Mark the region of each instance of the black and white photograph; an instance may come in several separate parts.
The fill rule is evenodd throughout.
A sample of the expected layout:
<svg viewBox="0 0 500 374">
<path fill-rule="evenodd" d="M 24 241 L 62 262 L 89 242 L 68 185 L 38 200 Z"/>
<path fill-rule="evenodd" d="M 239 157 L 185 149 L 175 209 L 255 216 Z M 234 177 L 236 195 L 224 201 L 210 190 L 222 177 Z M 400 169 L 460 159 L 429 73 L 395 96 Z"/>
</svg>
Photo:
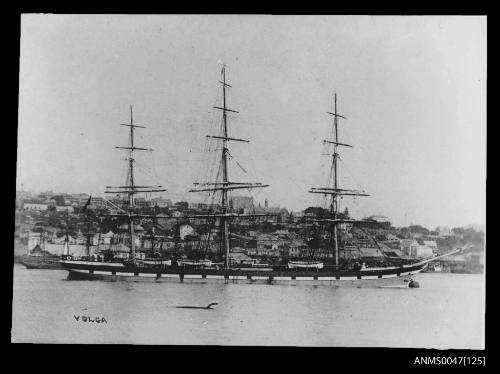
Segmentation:
<svg viewBox="0 0 500 374">
<path fill-rule="evenodd" d="M 134 345 L 399 348 L 485 350 L 487 17 L 476 15 L 293 15 L 249 14 L 26 14 L 20 14 L 19 75 L 11 343 L 52 344 L 121 344 Z"/>
</svg>

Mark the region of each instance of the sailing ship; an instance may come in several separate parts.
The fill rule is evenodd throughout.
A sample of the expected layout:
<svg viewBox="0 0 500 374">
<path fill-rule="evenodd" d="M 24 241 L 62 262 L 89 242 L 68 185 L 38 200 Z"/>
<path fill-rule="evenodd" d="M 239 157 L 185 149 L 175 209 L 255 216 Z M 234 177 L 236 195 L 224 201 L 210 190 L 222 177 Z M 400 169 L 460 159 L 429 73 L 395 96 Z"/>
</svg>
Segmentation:
<svg viewBox="0 0 500 374">
<path fill-rule="evenodd" d="M 40 232 L 40 238 L 39 243 L 35 245 L 34 249 L 29 250 L 29 241 L 26 248 L 28 252 L 22 256 L 19 262 L 28 269 L 62 269 L 62 265 L 58 262 L 61 260 L 61 256 L 55 255 L 47 251 L 45 247 L 46 237 L 46 232 Z"/>
<path fill-rule="evenodd" d="M 63 243 L 52 241 L 48 243 L 46 230 L 41 232 L 35 246 L 30 251 L 30 244 L 31 240 L 28 240 L 26 250 L 26 254 L 21 257 L 20 262 L 23 265 L 28 269 L 36 269 L 59 270 L 64 269 L 60 263 L 61 260 L 70 260 L 83 257 L 86 258 L 90 257 L 90 227 L 91 221 L 87 216 L 87 235 L 85 247 L 85 252 L 86 256 L 81 256 L 81 253 L 78 254 L 74 252 L 81 252 L 82 246 L 80 245 L 74 245 L 80 250 L 70 249 L 70 243 L 68 227 L 68 217 L 66 217 L 64 240 Z M 60 253 L 60 249 L 62 246 L 62 253 Z M 50 249 L 46 248 L 50 245 Z"/>
<path fill-rule="evenodd" d="M 158 281 L 169 280 L 199 282 L 217 281 L 230 282 L 301 283 L 340 286 L 352 286 L 400 284 L 422 271 L 430 261 L 435 261 L 438 257 L 405 264 L 369 267 L 364 264 L 339 265 L 338 224 L 353 223 L 360 222 L 338 215 L 338 204 L 340 196 L 368 196 L 364 191 L 350 190 L 339 188 L 337 177 L 338 147 L 353 147 L 347 144 L 339 142 L 338 133 L 339 118 L 346 119 L 338 113 L 336 95 L 334 112 L 328 112 L 334 119 L 334 139 L 323 142 L 333 145 L 331 186 L 312 188 L 309 192 L 329 196 L 331 201 L 329 218 L 309 218 L 308 221 L 329 227 L 331 248 L 333 263 L 326 263 L 312 259 L 308 261 L 290 261 L 285 265 L 270 265 L 251 262 L 243 266 L 231 263 L 231 223 L 233 219 L 263 217 L 270 214 L 238 213 L 231 211 L 228 196 L 229 191 L 244 189 L 264 188 L 269 186 L 261 183 L 251 183 L 229 180 L 228 173 L 229 142 L 239 142 L 248 143 L 248 140 L 233 137 L 229 135 L 227 113 L 239 113 L 226 105 L 226 89 L 231 86 L 226 81 L 226 68 L 224 64 L 221 69 L 222 105 L 213 107 L 222 112 L 221 132 L 216 135 L 207 135 L 207 138 L 216 139 L 220 144 L 220 160 L 218 177 L 215 181 L 204 183 L 195 183 L 196 188 L 188 192 L 207 192 L 220 198 L 219 209 L 212 212 L 184 217 L 192 219 L 204 219 L 217 224 L 218 228 L 216 233 L 220 246 L 220 251 L 217 255 L 223 262 L 210 260 L 207 255 L 195 250 L 193 258 L 168 259 L 160 267 L 136 258 L 134 236 L 134 227 L 138 218 L 151 217 L 135 213 L 134 205 L 134 195 L 141 192 L 160 192 L 161 185 L 156 188 L 134 185 L 134 151 L 147 149 L 136 147 L 134 143 L 134 129 L 141 126 L 134 125 L 131 112 L 130 124 L 126 124 L 130 129 L 130 143 L 128 147 L 119 147 L 129 151 L 129 164 L 128 183 L 124 186 L 117 187 L 109 193 L 126 193 L 128 197 L 127 209 L 118 216 L 127 217 L 130 237 L 130 253 L 128 259 L 121 261 L 61 261 L 61 265 L 69 272 L 68 279 L 135 280 L 149 280 Z M 447 256 L 457 251 L 454 251 L 439 257 Z"/>
</svg>

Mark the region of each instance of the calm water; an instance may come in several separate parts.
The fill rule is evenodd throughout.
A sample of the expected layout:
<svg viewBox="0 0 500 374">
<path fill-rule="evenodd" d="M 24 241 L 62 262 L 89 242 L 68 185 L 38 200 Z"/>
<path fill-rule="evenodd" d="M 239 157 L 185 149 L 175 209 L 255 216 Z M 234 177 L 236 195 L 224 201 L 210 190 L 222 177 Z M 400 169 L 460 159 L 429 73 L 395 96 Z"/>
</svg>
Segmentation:
<svg viewBox="0 0 500 374">
<path fill-rule="evenodd" d="M 297 286 L 242 284 L 196 284 L 137 282 L 66 281 L 66 271 L 46 270 L 30 270 L 15 264 L 12 330 L 12 342 L 71 343 L 197 344 L 236 345 L 348 346 L 353 347 L 407 347 L 484 349 L 484 311 L 485 301 L 483 276 L 474 274 L 421 274 L 417 278 L 422 288 L 417 289 L 377 288 L 342 288 L 301 285 Z M 86 315 L 104 317 L 108 323 L 104 324 L 77 322 L 73 315 Z M 204 306 L 213 301 L 220 302 L 213 310 L 179 309 L 174 306 L 187 305 Z"/>
</svg>

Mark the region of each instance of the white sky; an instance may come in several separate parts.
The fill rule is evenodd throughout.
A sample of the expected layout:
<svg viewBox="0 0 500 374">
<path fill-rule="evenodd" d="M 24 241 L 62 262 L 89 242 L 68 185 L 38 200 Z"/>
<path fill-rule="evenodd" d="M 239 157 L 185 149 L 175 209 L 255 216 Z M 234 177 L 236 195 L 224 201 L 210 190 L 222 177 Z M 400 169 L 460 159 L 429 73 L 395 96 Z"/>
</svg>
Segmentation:
<svg viewBox="0 0 500 374">
<path fill-rule="evenodd" d="M 373 214 L 387 215 L 395 225 L 420 224 L 428 227 L 485 223 L 486 139 L 486 17 L 257 16 L 22 15 L 21 36 L 17 187 L 33 191 L 84 192 L 102 196 L 105 185 L 120 185 L 124 176 L 123 154 L 113 148 L 127 143 L 127 129 L 117 125 L 129 121 L 129 104 L 134 106 L 134 122 L 148 126 L 137 139 L 138 146 L 153 147 L 155 152 L 138 158 L 138 167 L 145 166 L 144 182 L 162 184 L 173 201 L 197 199 L 186 192 L 199 177 L 206 135 L 220 114 L 212 107 L 220 96 L 220 59 L 227 64 L 227 80 L 233 87 L 228 94 L 228 106 L 241 112 L 229 119 L 230 136 L 252 140 L 250 145 L 233 144 L 233 155 L 256 180 L 271 186 L 255 195 L 258 202 L 268 198 L 270 204 L 300 211 L 317 200 L 307 189 L 321 185 L 321 174 L 326 172 L 328 159 L 321 144 L 333 123 L 325 112 L 333 110 L 333 92 L 338 94 L 339 112 L 349 119 L 340 123 L 340 140 L 354 145 L 354 149 L 341 149 L 340 187 L 365 189 L 372 197 L 348 200 L 351 214 L 358 217 Z"/>
</svg>

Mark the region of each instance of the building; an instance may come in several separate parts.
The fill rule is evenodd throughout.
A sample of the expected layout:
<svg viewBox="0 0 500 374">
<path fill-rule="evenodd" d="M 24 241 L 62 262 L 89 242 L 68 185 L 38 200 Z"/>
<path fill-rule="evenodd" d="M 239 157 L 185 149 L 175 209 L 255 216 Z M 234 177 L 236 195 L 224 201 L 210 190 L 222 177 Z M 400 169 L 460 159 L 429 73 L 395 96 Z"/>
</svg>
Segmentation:
<svg viewBox="0 0 500 374">
<path fill-rule="evenodd" d="M 391 223 L 389 219 L 387 217 L 380 215 L 373 215 L 363 219 L 363 220 L 364 221 L 359 224 L 361 227 L 377 229 L 378 228 L 388 229 L 391 227 Z"/>
<path fill-rule="evenodd" d="M 23 209 L 33 211 L 44 211 L 48 209 L 51 204 L 46 203 L 37 201 L 25 201 L 23 205 Z"/>
<path fill-rule="evenodd" d="M 56 211 L 61 212 L 65 211 L 69 213 L 73 213 L 74 211 L 74 207 L 70 205 L 68 206 L 56 206 Z"/>
<path fill-rule="evenodd" d="M 440 226 L 441 227 L 437 227 L 435 231 L 437 232 L 440 237 L 448 237 L 453 235 L 452 231 L 450 227 Z"/>
<path fill-rule="evenodd" d="M 309 250 L 309 248 L 305 242 L 303 240 L 299 239 L 293 239 L 287 246 L 287 253 L 288 257 L 294 258 L 295 257 L 299 257 Z"/>
<path fill-rule="evenodd" d="M 114 236 L 114 234 L 111 230 L 106 233 L 98 233 L 93 236 L 93 245 L 107 245 L 114 244 L 113 240 Z"/>
<path fill-rule="evenodd" d="M 253 197 L 241 196 L 231 196 L 229 199 L 229 205 L 231 209 L 237 212 L 242 212 L 246 209 L 252 209 L 254 208 L 254 204 Z"/>
<path fill-rule="evenodd" d="M 416 257 L 417 249 L 419 245 L 419 243 L 414 239 L 402 239 L 400 242 L 400 249 L 402 253 L 410 257 Z"/>
<path fill-rule="evenodd" d="M 481 272 L 484 268 L 484 263 L 485 257 L 484 252 L 470 252 L 465 255 L 467 260 L 469 269 L 475 272 Z"/>
<path fill-rule="evenodd" d="M 386 236 L 386 240 L 389 241 L 394 241 L 399 243 L 399 239 L 400 240 L 396 235 L 389 233 Z"/>
<path fill-rule="evenodd" d="M 383 260 L 385 256 L 384 255 L 380 249 L 373 247 L 365 247 L 357 249 L 359 250 L 359 252 L 360 260 L 367 261 L 379 261 Z"/>
<path fill-rule="evenodd" d="M 79 193 L 75 194 L 71 194 L 70 197 L 72 203 L 75 202 L 79 205 L 81 205 L 85 204 L 88 200 L 90 196 L 90 195 L 83 193 Z"/>
<path fill-rule="evenodd" d="M 47 190 L 49 191 L 42 192 L 38 194 L 38 198 L 43 200 L 50 199 L 55 195 L 52 190 Z"/>
<path fill-rule="evenodd" d="M 269 207 L 267 198 L 265 199 L 264 208 L 260 204 L 252 209 L 252 213 L 261 214 L 267 214 L 271 215 L 265 219 L 269 222 L 277 223 L 282 222 L 287 222 L 289 217 L 289 213 L 286 208 L 274 207 Z M 244 209 L 244 213 L 249 213 L 251 212 L 246 210 L 248 209 Z"/>
<path fill-rule="evenodd" d="M 173 206 L 173 204 L 171 200 L 170 199 L 166 199 L 162 197 L 151 198 L 151 206 L 156 206 L 160 208 L 168 208 Z"/>
<path fill-rule="evenodd" d="M 413 258 L 414 257 L 423 258 L 428 258 L 433 256 L 434 254 L 434 250 L 433 248 L 426 245 L 424 240 L 420 239 L 415 240 L 417 241 L 418 245 L 414 254 L 412 253 Z"/>
<path fill-rule="evenodd" d="M 433 252 L 437 252 L 438 250 L 437 244 L 436 241 L 432 240 L 425 240 L 424 239 L 423 244 L 429 248 L 431 248 Z"/>
<path fill-rule="evenodd" d="M 150 207 L 152 206 L 151 201 L 148 200 L 144 197 L 136 197 L 134 200 L 135 206 L 139 208 L 145 208 Z"/>
<path fill-rule="evenodd" d="M 195 231 L 193 227 L 187 224 L 183 225 L 182 224 L 179 228 L 179 235 L 182 241 L 183 240 L 184 240 L 186 236 L 195 234 Z"/>
<path fill-rule="evenodd" d="M 199 203 L 198 205 L 198 209 L 204 210 L 215 211 L 219 209 L 219 205 L 215 203 Z"/>
<path fill-rule="evenodd" d="M 282 230 L 278 230 L 274 232 L 274 235 L 278 236 L 279 238 L 286 239 L 290 237 L 290 234 L 288 230 L 284 229 Z"/>
</svg>

